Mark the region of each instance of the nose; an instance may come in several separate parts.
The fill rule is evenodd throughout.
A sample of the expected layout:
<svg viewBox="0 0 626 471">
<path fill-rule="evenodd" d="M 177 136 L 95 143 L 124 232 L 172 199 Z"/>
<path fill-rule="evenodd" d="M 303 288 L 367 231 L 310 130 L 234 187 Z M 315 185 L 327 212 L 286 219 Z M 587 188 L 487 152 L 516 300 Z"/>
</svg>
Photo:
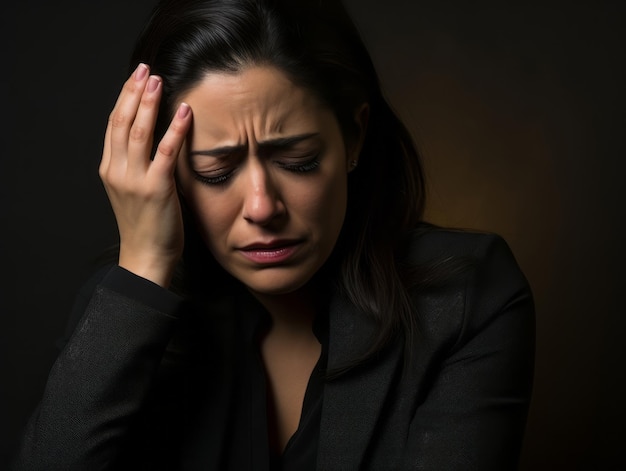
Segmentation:
<svg viewBox="0 0 626 471">
<path fill-rule="evenodd" d="M 285 207 L 280 195 L 279 189 L 272 178 L 271 172 L 266 167 L 263 162 L 249 162 L 248 169 L 249 173 L 244 191 L 243 214 L 244 219 L 248 222 L 264 226 L 268 225 L 285 213 Z"/>
</svg>

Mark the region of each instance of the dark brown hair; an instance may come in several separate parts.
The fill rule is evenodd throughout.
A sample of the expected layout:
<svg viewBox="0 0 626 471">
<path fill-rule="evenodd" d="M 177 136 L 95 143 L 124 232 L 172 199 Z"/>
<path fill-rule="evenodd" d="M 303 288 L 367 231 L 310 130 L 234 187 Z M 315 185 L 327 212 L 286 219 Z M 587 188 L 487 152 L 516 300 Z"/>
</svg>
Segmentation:
<svg viewBox="0 0 626 471">
<path fill-rule="evenodd" d="M 271 65 L 282 71 L 296 84 L 307 88 L 333 111 L 347 140 L 355 138 L 355 111 L 365 103 L 369 103 L 369 120 L 358 168 L 349 175 L 346 219 L 332 259 L 337 265 L 336 281 L 347 297 L 367 315 L 372 316 L 380 326 L 378 337 L 367 354 L 346 368 L 363 361 L 380 349 L 396 334 L 402 334 L 410 345 L 416 332 L 416 319 L 408 293 L 408 278 L 399 268 L 397 255 L 405 236 L 421 222 L 425 198 L 423 175 L 419 157 L 410 134 L 384 98 L 374 66 L 358 32 L 342 4 L 335 0 L 165 0 L 159 3 L 138 41 L 131 63 L 131 70 L 140 62 L 149 63 L 153 73 L 163 77 L 164 90 L 155 143 L 163 132 L 173 113 L 177 98 L 200 82 L 207 72 L 236 71 L 251 65 Z M 185 229 L 188 236 L 185 259 L 192 265 L 203 245 L 191 240 L 194 231 Z"/>
</svg>

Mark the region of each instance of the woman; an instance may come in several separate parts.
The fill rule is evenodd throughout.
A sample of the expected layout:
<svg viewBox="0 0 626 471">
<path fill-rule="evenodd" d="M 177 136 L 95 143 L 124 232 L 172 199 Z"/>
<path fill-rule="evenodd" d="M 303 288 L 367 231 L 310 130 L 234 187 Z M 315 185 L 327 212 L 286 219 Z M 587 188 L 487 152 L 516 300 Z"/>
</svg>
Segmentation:
<svg viewBox="0 0 626 471">
<path fill-rule="evenodd" d="M 120 242 L 118 264 L 101 272 L 87 285 L 76 306 L 77 327 L 53 367 L 42 402 L 27 427 L 15 469 L 342 469 L 502 470 L 516 467 L 531 389 L 533 345 L 533 311 L 530 290 L 505 243 L 498 236 L 441 230 L 421 222 L 424 199 L 421 167 L 410 136 L 384 100 L 370 58 L 342 6 L 337 1 L 249 0 L 164 0 L 158 5 L 138 42 L 132 62 L 134 70 L 122 90 L 108 123 L 100 171 L 119 226 Z"/>
</svg>

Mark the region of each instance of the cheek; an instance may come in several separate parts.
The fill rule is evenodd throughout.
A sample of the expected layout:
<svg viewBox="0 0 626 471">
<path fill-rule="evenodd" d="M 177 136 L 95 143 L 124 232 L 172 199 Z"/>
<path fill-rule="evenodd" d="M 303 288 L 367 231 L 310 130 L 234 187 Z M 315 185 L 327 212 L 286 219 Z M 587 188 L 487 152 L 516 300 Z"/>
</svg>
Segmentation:
<svg viewBox="0 0 626 471">
<path fill-rule="evenodd" d="M 191 204 L 196 220 L 207 240 L 213 245 L 220 239 L 229 232 L 238 214 L 237 209 L 233 203 L 234 198 L 222 198 L 211 194 L 203 188 L 196 188 L 191 193 Z"/>
<path fill-rule="evenodd" d="M 323 174 L 309 185 L 304 188 L 300 185 L 298 194 L 298 206 L 301 210 L 301 216 L 304 217 L 318 229 L 321 237 L 335 237 L 343 223 L 346 208 L 347 192 L 347 179 L 346 174 L 337 169 L 331 171 Z"/>
</svg>

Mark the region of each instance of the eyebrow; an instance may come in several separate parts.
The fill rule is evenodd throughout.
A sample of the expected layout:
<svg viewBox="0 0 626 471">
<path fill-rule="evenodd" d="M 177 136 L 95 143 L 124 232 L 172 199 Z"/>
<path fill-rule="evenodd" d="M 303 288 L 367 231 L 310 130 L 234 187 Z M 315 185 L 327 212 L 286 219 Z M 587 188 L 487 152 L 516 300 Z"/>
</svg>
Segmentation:
<svg viewBox="0 0 626 471">
<path fill-rule="evenodd" d="M 319 136 L 319 133 L 308 133 L 298 135 L 269 139 L 258 143 L 259 153 L 267 152 L 269 150 L 275 150 L 288 149 L 301 142 Z M 246 150 L 248 146 L 246 145 L 236 145 L 234 146 L 224 146 L 206 150 L 193 150 L 189 152 L 189 156 L 196 155 L 200 155 L 216 157 L 221 157 L 232 154 L 239 153 Z"/>
</svg>

